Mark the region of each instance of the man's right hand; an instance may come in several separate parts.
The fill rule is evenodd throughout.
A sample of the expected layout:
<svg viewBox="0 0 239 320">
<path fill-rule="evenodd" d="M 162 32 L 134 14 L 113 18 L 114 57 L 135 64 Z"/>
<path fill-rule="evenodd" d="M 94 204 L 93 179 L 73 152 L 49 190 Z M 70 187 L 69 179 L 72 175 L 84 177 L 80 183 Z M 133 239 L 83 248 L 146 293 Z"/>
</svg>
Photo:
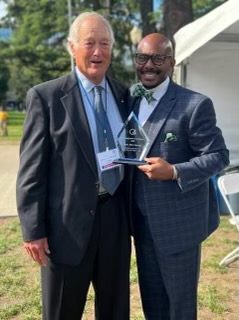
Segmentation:
<svg viewBox="0 0 239 320">
<path fill-rule="evenodd" d="M 143 159 L 148 163 L 137 167 L 139 168 L 138 169 L 145 173 L 148 177 L 148 178 L 153 180 L 157 179 L 162 180 L 172 180 L 173 174 L 173 170 L 172 165 L 165 160 L 159 157 L 150 157 L 152 158 L 147 158 Z"/>
<path fill-rule="evenodd" d="M 40 239 L 32 241 L 25 241 L 24 243 L 24 247 L 29 255 L 31 256 L 33 260 L 37 262 L 41 265 L 46 265 L 47 263 L 46 254 L 49 254 L 50 252 L 49 250 L 47 238 L 44 238 Z"/>
</svg>

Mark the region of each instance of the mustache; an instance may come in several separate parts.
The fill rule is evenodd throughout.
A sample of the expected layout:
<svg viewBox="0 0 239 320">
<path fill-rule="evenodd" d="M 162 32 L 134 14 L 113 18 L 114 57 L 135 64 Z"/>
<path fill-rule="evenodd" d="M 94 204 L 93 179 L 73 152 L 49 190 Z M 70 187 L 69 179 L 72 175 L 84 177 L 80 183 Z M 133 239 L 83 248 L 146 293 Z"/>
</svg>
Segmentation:
<svg viewBox="0 0 239 320">
<path fill-rule="evenodd" d="M 150 68 L 146 68 L 148 69 L 141 70 L 141 73 L 146 73 L 151 72 L 152 73 L 159 74 L 162 72 L 159 70 Z"/>
</svg>

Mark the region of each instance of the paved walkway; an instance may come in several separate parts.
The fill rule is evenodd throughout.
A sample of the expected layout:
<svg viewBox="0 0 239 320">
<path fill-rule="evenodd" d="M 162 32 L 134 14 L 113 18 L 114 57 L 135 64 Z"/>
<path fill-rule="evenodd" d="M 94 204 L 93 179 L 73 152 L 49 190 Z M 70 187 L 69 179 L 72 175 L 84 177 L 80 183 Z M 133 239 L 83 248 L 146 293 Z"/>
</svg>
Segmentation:
<svg viewBox="0 0 239 320">
<path fill-rule="evenodd" d="M 6 144 L 1 143 L 0 146 L 0 217 L 17 216 L 16 203 L 15 189 L 16 183 L 16 178 L 18 167 L 19 159 L 18 161 L 19 144 Z"/>
</svg>

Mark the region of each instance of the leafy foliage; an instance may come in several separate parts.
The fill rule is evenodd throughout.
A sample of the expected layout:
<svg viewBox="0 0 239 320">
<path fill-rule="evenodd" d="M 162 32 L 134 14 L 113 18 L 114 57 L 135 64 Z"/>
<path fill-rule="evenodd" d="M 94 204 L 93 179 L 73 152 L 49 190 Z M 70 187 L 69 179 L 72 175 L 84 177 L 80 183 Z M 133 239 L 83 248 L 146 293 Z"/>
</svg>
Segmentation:
<svg viewBox="0 0 239 320">
<path fill-rule="evenodd" d="M 11 75 L 9 85 L 15 87 L 17 99 L 22 100 L 22 94 L 26 92 L 28 88 L 34 84 L 56 77 L 69 70 L 69 65 L 70 61 L 68 53 L 64 49 L 64 41 L 67 30 L 66 18 L 67 14 L 66 9 L 64 11 L 64 0 L 53 1 L 41 0 L 33 0 L 29 6 L 29 0 L 18 0 L 8 6 L 9 14 L 12 18 L 13 34 L 9 47 L 7 50 L 8 56 L 7 60 Z"/>
<path fill-rule="evenodd" d="M 228 0 L 192 0 L 193 9 L 194 15 L 194 19 L 196 19 L 204 15 L 214 9 L 218 6 L 227 1 Z"/>
<path fill-rule="evenodd" d="M 24 102 L 26 91 L 32 86 L 38 83 L 58 77 L 70 71 L 71 67 L 71 60 L 66 48 L 66 41 L 69 24 L 68 0 L 14 0 L 16 1 L 3 0 L 7 5 L 7 16 L 0 22 L 0 26 L 7 26 L 13 28 L 13 33 L 11 39 L 0 43 L 0 100 L 5 98 L 7 91 L 10 87 L 19 102 Z M 135 47 L 130 36 L 130 31 L 136 26 L 142 28 L 142 34 L 158 31 L 162 21 L 163 13 L 168 14 L 162 11 L 162 6 L 155 12 L 151 12 L 153 0 L 148 1 L 126 0 L 71 0 L 72 11 L 71 15 L 73 20 L 80 12 L 94 10 L 106 15 L 112 24 L 115 33 L 116 43 L 115 43 L 110 71 L 112 75 L 127 84 L 131 84 L 135 79 L 133 67 L 133 55 L 135 51 Z M 206 13 L 226 0 L 192 0 L 195 18 Z M 171 1 L 167 0 L 167 4 Z"/>
<path fill-rule="evenodd" d="M 2 105 L 2 101 L 6 100 L 5 99 L 6 93 L 8 89 L 8 85 L 9 71 L 8 67 L 5 65 L 4 60 L 0 58 L 0 105 Z M 1 49 L 1 44 L 0 46 L 0 51 Z"/>
</svg>

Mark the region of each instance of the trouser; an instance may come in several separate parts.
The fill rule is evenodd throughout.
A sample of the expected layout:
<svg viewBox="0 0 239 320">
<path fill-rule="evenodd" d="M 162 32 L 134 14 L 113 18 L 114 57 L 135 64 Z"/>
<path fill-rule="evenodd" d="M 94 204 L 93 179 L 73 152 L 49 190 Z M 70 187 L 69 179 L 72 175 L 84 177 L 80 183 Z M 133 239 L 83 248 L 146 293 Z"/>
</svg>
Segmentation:
<svg viewBox="0 0 239 320">
<path fill-rule="evenodd" d="M 90 284 L 92 283 L 95 293 L 95 316 L 97 320 L 129 320 L 129 274 L 130 252 L 130 239 L 126 220 L 122 218 L 122 205 L 118 204 L 116 208 L 114 197 L 98 203 L 92 234 L 87 251 L 82 262 L 76 266 L 65 265 L 54 263 L 50 261 L 46 267 L 42 267 L 42 289 L 43 311 L 43 320 L 80 320 L 83 313 Z"/>
<path fill-rule="evenodd" d="M 201 244 L 190 249 L 169 255 L 165 254 L 161 254 L 159 248 L 156 248 L 153 240 L 151 234 L 147 219 L 147 217 L 140 214 L 135 223 L 138 224 L 135 229 L 135 242 L 139 279 L 139 283 L 143 309 L 146 320 L 197 320 L 197 291 L 199 275 L 201 251 Z"/>
</svg>

